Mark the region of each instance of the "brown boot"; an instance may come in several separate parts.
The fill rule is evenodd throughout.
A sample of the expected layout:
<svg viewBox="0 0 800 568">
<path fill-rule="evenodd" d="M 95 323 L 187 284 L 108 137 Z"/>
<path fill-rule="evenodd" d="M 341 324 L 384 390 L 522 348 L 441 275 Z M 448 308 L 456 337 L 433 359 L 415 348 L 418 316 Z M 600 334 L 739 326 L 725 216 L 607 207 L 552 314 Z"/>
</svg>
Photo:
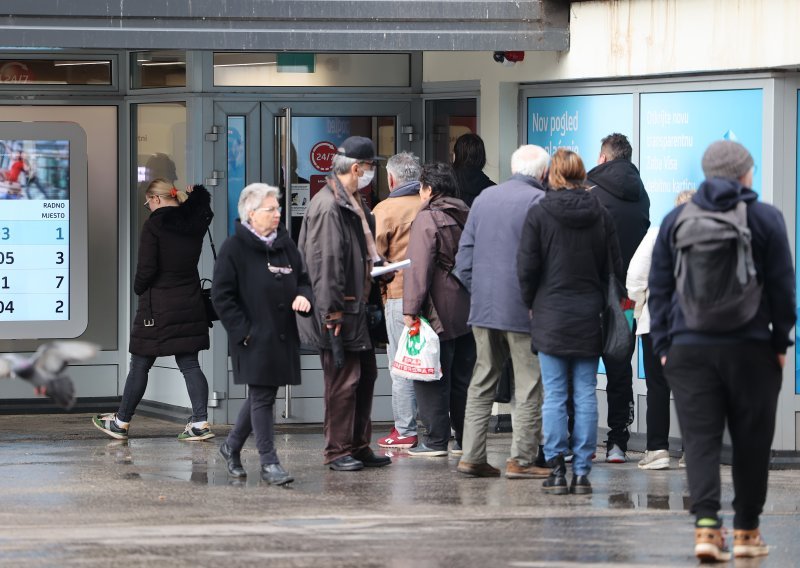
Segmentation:
<svg viewBox="0 0 800 568">
<path fill-rule="evenodd" d="M 460 460 L 457 466 L 457 471 L 463 474 L 475 477 L 500 477 L 500 470 L 487 463 L 474 464 Z"/>
<path fill-rule="evenodd" d="M 695 556 L 702 562 L 718 562 L 731 560 L 731 553 L 727 547 L 723 533 L 721 528 L 699 527 L 695 527 Z"/>
<path fill-rule="evenodd" d="M 506 477 L 509 479 L 543 479 L 548 477 L 551 471 L 549 468 L 536 466 L 536 465 L 532 463 L 528 465 L 521 465 L 515 458 L 509 458 L 506 463 Z"/>
<path fill-rule="evenodd" d="M 734 530 L 734 541 L 733 552 L 735 557 L 754 557 L 765 556 L 769 554 L 769 548 L 761 536 L 758 528 L 751 530 Z"/>
</svg>

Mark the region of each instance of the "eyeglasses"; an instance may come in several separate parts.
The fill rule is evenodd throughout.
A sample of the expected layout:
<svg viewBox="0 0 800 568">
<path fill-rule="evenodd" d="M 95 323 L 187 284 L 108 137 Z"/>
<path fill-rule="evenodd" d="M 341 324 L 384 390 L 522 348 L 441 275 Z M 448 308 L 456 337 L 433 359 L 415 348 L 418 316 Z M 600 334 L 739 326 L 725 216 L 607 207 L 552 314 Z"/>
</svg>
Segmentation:
<svg viewBox="0 0 800 568">
<path fill-rule="evenodd" d="M 146 196 L 146 200 L 143 205 L 146 208 L 148 208 L 150 199 L 154 196 Z"/>
<path fill-rule="evenodd" d="M 280 206 L 276 207 L 264 207 L 258 208 L 253 211 L 257 212 L 264 211 L 268 213 L 268 214 L 272 214 L 276 212 L 280 213 L 282 212 L 282 208 L 283 207 Z"/>
<path fill-rule="evenodd" d="M 286 275 L 290 274 L 294 271 L 291 266 L 273 266 L 268 261 L 267 265 L 270 272 L 274 274 L 281 274 Z"/>
</svg>

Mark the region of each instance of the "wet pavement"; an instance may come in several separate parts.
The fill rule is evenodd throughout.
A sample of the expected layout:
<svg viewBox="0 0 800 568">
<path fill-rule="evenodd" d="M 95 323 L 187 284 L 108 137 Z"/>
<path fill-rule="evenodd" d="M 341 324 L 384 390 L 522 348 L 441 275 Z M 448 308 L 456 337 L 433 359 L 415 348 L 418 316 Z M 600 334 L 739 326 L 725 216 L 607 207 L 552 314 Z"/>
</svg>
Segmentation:
<svg viewBox="0 0 800 568">
<path fill-rule="evenodd" d="M 639 566 L 694 566 L 693 535 L 684 470 L 645 472 L 635 467 L 642 454 L 631 453 L 627 465 L 603 464 L 601 450 L 591 476 L 595 492 L 588 496 L 550 496 L 541 492 L 541 480 L 471 479 L 456 473 L 456 458 L 414 458 L 395 450 L 392 466 L 355 472 L 334 472 L 321 465 L 322 435 L 318 429 L 284 429 L 275 437 L 282 463 L 296 479 L 289 487 L 273 487 L 258 481 L 258 454 L 250 441 L 241 455 L 250 476 L 244 483 L 229 479 L 217 449 L 228 427 L 215 426 L 218 437 L 207 442 L 184 443 L 175 439 L 182 426 L 140 416 L 132 423 L 130 442 L 113 441 L 92 427 L 89 415 L 0 416 L 0 566 L 165 567 L 169 566 L 410 567 L 510 566 L 515 567 Z M 766 559 L 730 562 L 737 567 L 797 567 L 800 510 L 800 471 L 771 471 L 769 496 L 761 526 L 772 551 Z M 509 433 L 490 436 L 488 461 L 503 470 L 510 444 Z M 731 526 L 731 485 L 729 468 L 722 468 L 725 523 Z M 389 427 L 376 427 L 376 438 Z"/>
</svg>

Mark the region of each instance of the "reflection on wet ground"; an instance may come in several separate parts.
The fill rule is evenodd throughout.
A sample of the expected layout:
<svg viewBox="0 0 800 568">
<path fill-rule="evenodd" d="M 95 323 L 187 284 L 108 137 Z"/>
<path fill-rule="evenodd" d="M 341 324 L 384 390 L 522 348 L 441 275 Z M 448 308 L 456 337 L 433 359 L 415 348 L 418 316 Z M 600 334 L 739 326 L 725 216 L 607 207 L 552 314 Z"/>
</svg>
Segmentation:
<svg viewBox="0 0 800 568">
<path fill-rule="evenodd" d="M 636 454 L 627 465 L 604 464 L 601 451 L 591 475 L 595 493 L 584 496 L 551 496 L 541 492 L 541 480 L 469 479 L 455 472 L 456 458 L 411 458 L 404 452 L 393 452 L 391 467 L 348 473 L 334 472 L 321 465 L 322 434 L 287 430 L 276 438 L 280 460 L 297 481 L 286 487 L 272 487 L 260 481 L 258 453 L 249 444 L 241 455 L 250 476 L 244 480 L 230 480 L 218 450 L 227 428 L 217 426 L 218 438 L 204 443 L 182 443 L 175 440 L 175 424 L 149 419 L 136 419 L 142 435 L 127 442 L 111 441 L 92 428 L 86 416 L 66 416 L 36 422 L 24 417 L 0 417 L 0 566 L 64 566 L 124 566 L 246 566 L 269 562 L 270 566 L 539 566 L 693 566 L 693 536 L 684 469 L 644 472 L 636 468 Z M 796 526 L 800 526 L 800 471 L 772 471 L 769 497 L 762 520 L 763 531 L 774 550 L 761 562 L 735 562 L 736 566 L 794 566 Z M 509 435 L 490 436 L 488 461 L 502 469 L 511 444 Z M 730 501 L 732 497 L 729 470 L 723 470 L 723 500 L 727 524 L 731 524 Z"/>
</svg>

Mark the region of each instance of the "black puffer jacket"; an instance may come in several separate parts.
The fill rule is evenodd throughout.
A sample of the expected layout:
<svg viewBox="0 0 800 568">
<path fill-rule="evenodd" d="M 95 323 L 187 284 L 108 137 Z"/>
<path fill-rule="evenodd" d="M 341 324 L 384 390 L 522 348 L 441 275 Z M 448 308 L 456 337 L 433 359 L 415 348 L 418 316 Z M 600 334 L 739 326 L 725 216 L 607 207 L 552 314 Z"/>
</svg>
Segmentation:
<svg viewBox="0 0 800 568">
<path fill-rule="evenodd" d="M 591 190 L 610 213 L 614 223 L 619 241 L 624 270 L 627 272 L 629 264 L 637 248 L 650 226 L 649 212 L 650 201 L 636 166 L 628 160 L 616 159 L 597 166 L 588 172 L 587 179 Z"/>
<path fill-rule="evenodd" d="M 138 308 L 133 321 L 129 350 L 133 354 L 147 356 L 162 356 L 197 352 L 209 348 L 208 326 L 205 309 L 201 296 L 197 266 L 204 236 L 213 216 L 210 206 L 210 197 L 205 187 L 197 185 L 191 193 L 188 200 L 178 207 L 163 207 L 155 210 L 144 224 L 140 238 L 138 261 L 133 290 L 139 297 Z"/>
<path fill-rule="evenodd" d="M 234 235 L 227 239 L 221 248 L 215 266 L 212 293 L 214 306 L 228 335 L 235 384 L 272 386 L 295 385 L 300 384 L 300 342 L 292 302 L 299 294 L 311 300 L 311 286 L 298 249 L 283 226 L 279 227 L 276 239 L 270 248 L 247 228 L 237 221 Z M 291 274 L 270 271 L 268 265 L 274 267 L 291 268 Z M 247 337 L 247 346 L 242 341 Z"/>
<path fill-rule="evenodd" d="M 533 312 L 531 324 L 532 347 L 534 351 L 559 356 L 592 357 L 601 355 L 600 315 L 604 307 L 608 280 L 608 255 L 610 250 L 614 273 L 620 281 L 624 281 L 618 241 L 611 217 L 594 194 L 581 189 L 575 190 L 549 191 L 536 207 L 531 208 L 524 223 L 518 257 L 518 274 L 524 302 Z"/>
<path fill-rule="evenodd" d="M 482 191 L 488 187 L 496 185 L 490 178 L 484 174 L 482 170 L 475 168 L 460 168 L 454 170 L 457 178 L 460 194 L 460 199 L 466 203 L 468 207 L 471 207 L 473 202 Z"/>
</svg>

